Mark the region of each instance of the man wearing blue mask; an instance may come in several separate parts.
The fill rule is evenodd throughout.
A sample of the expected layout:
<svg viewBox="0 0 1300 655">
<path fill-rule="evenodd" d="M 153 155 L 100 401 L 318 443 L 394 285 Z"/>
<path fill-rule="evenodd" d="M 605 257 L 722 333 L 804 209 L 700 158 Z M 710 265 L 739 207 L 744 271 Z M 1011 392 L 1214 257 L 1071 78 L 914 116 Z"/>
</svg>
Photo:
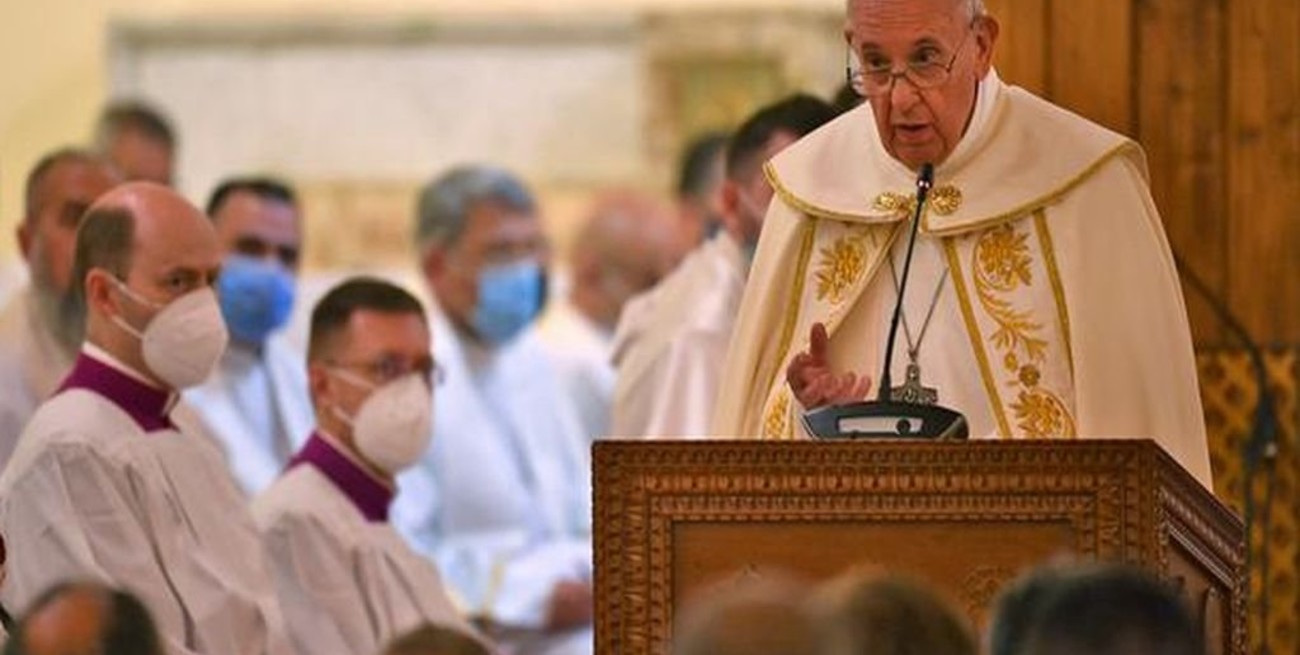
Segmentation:
<svg viewBox="0 0 1300 655">
<path fill-rule="evenodd" d="M 426 456 L 399 479 L 402 490 L 394 506 L 394 522 L 416 548 L 435 560 L 448 584 L 506 653 L 590 653 L 592 615 L 589 490 L 584 438 L 571 400 L 562 394 L 555 370 L 532 327 L 543 303 L 547 249 L 533 197 L 521 182 L 503 170 L 468 165 L 451 171 L 427 184 L 420 192 L 415 230 L 421 269 L 433 295 L 431 318 L 435 357 L 447 374 L 434 410 L 434 438 Z"/>
<path fill-rule="evenodd" d="M 286 184 L 266 177 L 236 177 L 222 182 L 213 193 L 207 207 L 223 250 L 223 267 L 216 286 L 223 316 L 232 339 L 215 372 L 203 385 L 187 391 L 185 396 L 224 451 L 229 466 L 239 485 L 251 496 L 268 487 L 308 435 L 314 422 L 300 355 L 279 335 L 293 308 L 301 242 L 301 219 L 294 192 Z"/>
<path fill-rule="evenodd" d="M 763 164 L 776 153 L 834 117 L 834 111 L 827 103 L 807 95 L 794 95 L 760 110 L 741 125 L 725 148 L 725 181 L 722 188 L 722 230 L 692 251 L 675 271 L 652 290 L 635 298 L 625 306 L 615 337 L 614 354 L 617 372 L 610 434 L 619 436 L 696 437 L 707 435 L 736 314 L 767 207 L 774 192 L 763 174 Z"/>
</svg>

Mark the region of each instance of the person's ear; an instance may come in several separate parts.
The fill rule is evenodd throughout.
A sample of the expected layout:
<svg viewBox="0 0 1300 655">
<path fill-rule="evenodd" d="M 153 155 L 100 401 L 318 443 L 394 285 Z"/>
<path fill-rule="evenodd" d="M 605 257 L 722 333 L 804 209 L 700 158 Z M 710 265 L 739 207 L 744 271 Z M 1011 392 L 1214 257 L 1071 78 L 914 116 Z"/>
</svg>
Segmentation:
<svg viewBox="0 0 1300 655">
<path fill-rule="evenodd" d="M 84 280 L 72 280 L 70 284 L 81 284 L 88 314 L 98 314 L 104 316 L 121 315 L 118 298 L 114 288 L 116 280 L 112 273 L 100 268 L 92 268 L 87 273 Z"/>
<path fill-rule="evenodd" d="M 432 280 L 439 279 L 445 275 L 448 267 L 447 254 L 445 250 L 439 246 L 435 245 L 427 246 L 420 258 L 420 262 L 421 270 L 427 280 Z"/>
<path fill-rule="evenodd" d="M 974 27 L 976 43 L 978 47 L 977 56 L 977 69 L 981 78 L 992 68 L 994 48 L 1000 31 L 1000 26 L 995 17 L 986 14 L 976 18 Z"/>
<path fill-rule="evenodd" d="M 728 178 L 723 181 L 720 191 L 721 214 L 724 225 L 737 239 L 744 233 L 741 216 L 741 190 L 739 184 L 733 180 Z"/>
<path fill-rule="evenodd" d="M 333 379 L 329 374 L 327 367 L 323 363 L 309 362 L 307 371 L 308 375 L 308 390 L 313 407 L 319 410 L 323 408 L 326 402 L 331 398 Z"/>
<path fill-rule="evenodd" d="M 20 253 L 26 262 L 31 262 L 31 250 L 35 236 L 34 231 L 35 221 L 30 219 L 24 219 L 18 226 L 15 233 Z"/>
</svg>

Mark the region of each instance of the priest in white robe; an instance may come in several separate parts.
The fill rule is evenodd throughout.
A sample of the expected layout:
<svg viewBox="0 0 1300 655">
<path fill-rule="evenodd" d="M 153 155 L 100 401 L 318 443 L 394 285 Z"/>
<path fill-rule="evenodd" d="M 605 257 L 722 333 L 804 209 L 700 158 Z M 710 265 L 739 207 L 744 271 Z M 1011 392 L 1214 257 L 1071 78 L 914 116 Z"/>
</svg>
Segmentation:
<svg viewBox="0 0 1300 655">
<path fill-rule="evenodd" d="M 173 412 L 179 390 L 197 384 L 210 372 L 228 341 L 213 288 L 221 257 L 213 229 L 201 212 L 169 189 L 152 183 L 129 183 L 105 194 L 87 213 L 78 232 L 73 278 L 87 313 L 85 345 L 60 389 L 36 411 L 0 481 L 0 527 L 9 548 L 8 577 L 0 591 L 5 608 L 21 614 L 46 588 L 68 579 L 88 579 L 127 589 L 142 599 L 156 620 L 169 654 L 253 655 L 291 653 L 257 533 L 245 503 L 214 445 L 193 433 Z"/>
<path fill-rule="evenodd" d="M 369 277 L 346 281 L 325 295 L 313 311 L 308 360 L 317 427 L 283 475 L 254 501 L 253 514 L 265 540 L 291 638 L 299 652 L 322 654 L 376 653 L 397 636 L 428 622 L 478 637 L 449 598 L 434 564 L 411 548 L 388 522 L 390 506 L 397 492 L 394 476 L 422 457 L 431 437 L 430 385 L 436 380 L 426 316 L 420 302 L 399 287 Z"/>
<path fill-rule="evenodd" d="M 650 291 L 631 300 L 619 322 L 614 350 L 618 371 L 614 399 L 612 435 L 630 437 L 701 437 L 708 434 L 721 380 L 723 365 L 753 252 L 773 191 L 761 172 L 764 163 L 782 149 L 834 117 L 833 109 L 824 102 L 806 95 L 795 95 L 763 108 L 738 128 L 726 148 L 726 173 L 722 191 L 722 230 L 689 254 L 676 270 Z"/>
<path fill-rule="evenodd" d="M 853 83 L 869 101 L 785 150 L 766 167 L 775 192 L 741 308 L 714 425 L 715 434 L 790 438 L 805 434 L 800 415 L 808 408 L 860 399 L 880 369 L 915 197 L 917 171 L 926 163 L 935 165 L 935 180 L 920 227 L 891 377 L 964 414 L 974 438 L 1151 437 L 1208 488 L 1211 474 L 1188 323 L 1173 260 L 1147 186 L 1145 161 L 1138 144 L 1000 81 L 990 65 L 999 24 L 971 0 L 852 0 L 845 34 L 854 60 Z"/>
<path fill-rule="evenodd" d="M 213 375 L 201 386 L 185 391 L 185 398 L 221 446 L 237 482 L 250 497 L 265 489 L 280 474 L 294 452 L 307 440 L 314 421 L 308 393 L 302 353 L 291 347 L 281 332 L 290 317 L 294 305 L 302 239 L 302 221 L 295 192 L 282 181 L 260 177 L 236 177 L 221 182 L 209 200 L 207 212 L 215 227 L 223 250 L 223 268 L 217 286 L 223 316 L 231 334 L 231 343 Z"/>
<path fill-rule="evenodd" d="M 85 210 L 101 195 L 122 181 L 119 174 L 106 160 L 88 151 L 61 149 L 44 156 L 33 168 L 27 177 L 24 215 L 17 231 L 20 249 L 28 270 L 28 281 L 8 301 L 0 313 L 0 470 L 7 462 L 24 427 L 41 402 L 54 392 L 73 364 L 80 342 L 83 322 L 73 301 L 70 282 L 76 229 Z"/>
<path fill-rule="evenodd" d="M 545 246 L 535 203 L 526 188 L 508 172 L 480 166 L 455 168 L 428 184 L 421 193 L 416 233 L 421 245 L 422 269 L 435 297 L 431 308 L 434 354 L 447 375 L 435 403 L 433 444 L 419 464 L 398 479 L 402 490 L 394 505 L 394 521 L 417 549 L 434 559 L 449 586 L 506 653 L 591 653 L 591 618 L 590 479 L 586 440 L 568 398 L 554 382 L 556 373 L 532 326 L 541 307 Z"/>
<path fill-rule="evenodd" d="M 578 409 L 584 435 L 591 440 L 610 434 L 610 417 L 617 375 L 612 360 L 614 330 L 629 299 L 655 285 L 679 263 L 681 246 L 672 208 L 651 198 L 628 192 L 613 192 L 597 199 L 590 210 L 570 252 L 570 283 L 564 296 L 549 305 L 539 324 L 539 333 L 559 372 L 559 380 Z"/>
</svg>

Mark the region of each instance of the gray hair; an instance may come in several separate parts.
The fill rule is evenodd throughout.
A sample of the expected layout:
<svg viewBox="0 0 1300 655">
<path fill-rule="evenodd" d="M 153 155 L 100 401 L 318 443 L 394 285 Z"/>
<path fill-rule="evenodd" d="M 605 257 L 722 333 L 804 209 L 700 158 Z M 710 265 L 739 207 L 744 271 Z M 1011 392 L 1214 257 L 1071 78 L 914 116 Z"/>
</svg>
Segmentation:
<svg viewBox="0 0 1300 655">
<path fill-rule="evenodd" d="M 972 20 L 987 15 L 987 10 L 983 0 L 965 0 L 961 3 L 967 8 Z M 850 7 L 856 0 L 846 0 L 846 7 Z"/>
<path fill-rule="evenodd" d="M 426 184 L 421 190 L 418 197 L 414 235 L 418 247 L 422 253 L 432 246 L 445 246 L 457 240 L 463 231 L 470 212 L 475 205 L 484 202 L 498 203 L 511 210 L 526 213 L 533 213 L 537 204 L 525 185 L 514 175 L 502 169 L 478 165 L 468 165 L 455 168 Z"/>
</svg>

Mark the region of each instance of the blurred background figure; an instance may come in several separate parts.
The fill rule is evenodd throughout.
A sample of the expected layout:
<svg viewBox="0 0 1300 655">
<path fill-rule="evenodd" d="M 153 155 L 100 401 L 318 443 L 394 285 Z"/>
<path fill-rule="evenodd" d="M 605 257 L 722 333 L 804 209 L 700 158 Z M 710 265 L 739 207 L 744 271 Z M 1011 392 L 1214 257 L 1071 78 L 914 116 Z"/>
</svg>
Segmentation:
<svg viewBox="0 0 1300 655">
<path fill-rule="evenodd" d="M 836 116 L 829 104 L 800 93 L 765 107 L 743 122 L 724 149 L 726 178 L 721 186 L 721 230 L 688 254 L 685 260 L 655 288 L 629 302 L 620 320 L 613 350 L 618 370 L 610 434 L 621 436 L 670 436 L 699 437 L 709 434 L 710 422 L 735 319 L 772 190 L 763 173 L 763 165 L 779 151 Z"/>
<path fill-rule="evenodd" d="M 431 434 L 431 394 L 437 371 L 425 310 L 415 297 L 393 284 L 372 278 L 353 278 L 330 290 L 314 308 L 307 361 L 317 428 L 281 477 L 254 501 L 253 513 L 266 545 L 289 631 L 299 653 L 373 653 L 403 632 L 428 621 L 473 636 L 478 636 L 455 608 L 434 565 L 411 548 L 389 525 L 389 509 L 397 490 L 395 476 L 415 463 L 427 448 Z"/>
<path fill-rule="evenodd" d="M 426 624 L 400 637 L 387 646 L 381 655 L 491 655 L 490 651 L 479 642 L 466 636 L 461 632 L 430 624 Z"/>
<path fill-rule="evenodd" d="M 1060 579 L 1043 594 L 1025 632 L 1023 644 L 1013 655 L 1202 655 L 1205 651 L 1197 626 L 1184 601 L 1171 587 L 1146 572 L 1120 565 L 1109 564 L 1086 567 Z"/>
<path fill-rule="evenodd" d="M 70 582 L 55 585 L 38 597 L 10 637 L 4 651 L 6 655 L 164 655 L 156 627 L 146 607 L 133 594 L 91 582 Z"/>
<path fill-rule="evenodd" d="M 1029 571 L 1007 585 L 1000 591 L 991 612 L 992 616 L 986 635 L 987 651 L 990 655 L 1015 655 L 1023 651 L 1027 634 L 1031 628 L 1038 612 L 1047 597 L 1069 577 L 1075 564 L 1062 564 L 1058 565 L 1048 564 Z"/>
<path fill-rule="evenodd" d="M 0 313 L 0 469 L 8 461 L 19 435 L 37 406 L 54 391 L 71 367 L 83 335 L 83 314 L 75 298 L 71 280 L 76 230 L 86 209 L 101 195 L 120 182 L 120 176 L 106 160 L 87 150 L 64 148 L 45 155 L 30 172 L 26 181 L 24 218 L 16 230 L 19 247 L 28 269 L 28 285 L 15 294 Z"/>
<path fill-rule="evenodd" d="M 975 638 L 961 615 L 951 605 L 922 583 L 904 576 L 886 573 L 866 574 L 850 573 L 824 584 L 812 601 L 813 610 L 821 622 L 822 628 L 833 641 L 836 653 L 844 655 L 976 655 L 978 651 Z"/>
<path fill-rule="evenodd" d="M 107 105 L 99 117 L 96 129 L 95 140 L 98 150 L 120 169 L 127 181 L 141 180 L 151 181 L 170 186 L 174 183 L 174 175 L 177 139 L 169 120 L 161 111 L 140 100 L 120 100 Z"/>
<path fill-rule="evenodd" d="M 671 207 L 648 196 L 622 192 L 609 194 L 596 200 L 577 236 L 569 256 L 571 280 L 567 295 L 550 305 L 539 326 L 540 336 L 554 359 L 562 383 L 578 409 L 583 434 L 591 440 L 608 434 L 616 374 L 611 358 L 614 330 L 626 301 L 653 286 L 669 273 L 680 258 L 680 244 Z"/>
<path fill-rule="evenodd" d="M 206 209 L 217 232 L 223 255 L 222 271 L 216 284 L 221 310 L 232 339 L 212 376 L 203 384 L 185 392 L 185 398 L 202 419 L 205 429 L 219 440 L 235 479 L 250 497 L 265 489 L 284 468 L 293 452 L 308 438 L 313 422 L 302 355 L 287 343 L 281 332 L 294 307 L 303 231 L 301 214 L 294 191 L 282 181 L 264 177 L 237 177 L 223 181 L 212 194 Z"/>
<path fill-rule="evenodd" d="M 686 146 L 682 154 L 678 169 L 676 189 L 683 247 L 687 249 L 693 248 L 714 235 L 722 225 L 721 189 L 724 178 L 724 160 L 728 136 L 725 132 L 711 131 L 695 136 Z"/>
<path fill-rule="evenodd" d="M 752 581 L 740 580 L 735 587 L 710 591 L 682 609 L 682 614 L 674 633 L 672 655 L 836 655 L 829 648 L 832 642 L 806 606 L 806 589 L 790 582 Z"/>
<path fill-rule="evenodd" d="M 420 268 L 433 295 L 430 320 L 435 358 L 447 374 L 434 409 L 434 441 L 423 461 L 399 479 L 403 490 L 394 507 L 394 522 L 419 550 L 435 559 L 445 580 L 506 652 L 579 654 L 592 652 L 590 485 L 587 444 L 571 401 L 554 381 L 557 374 L 532 327 L 542 306 L 548 252 L 537 205 L 529 189 L 509 171 L 485 166 L 461 166 L 429 182 L 419 194 L 415 229 Z"/>
</svg>

